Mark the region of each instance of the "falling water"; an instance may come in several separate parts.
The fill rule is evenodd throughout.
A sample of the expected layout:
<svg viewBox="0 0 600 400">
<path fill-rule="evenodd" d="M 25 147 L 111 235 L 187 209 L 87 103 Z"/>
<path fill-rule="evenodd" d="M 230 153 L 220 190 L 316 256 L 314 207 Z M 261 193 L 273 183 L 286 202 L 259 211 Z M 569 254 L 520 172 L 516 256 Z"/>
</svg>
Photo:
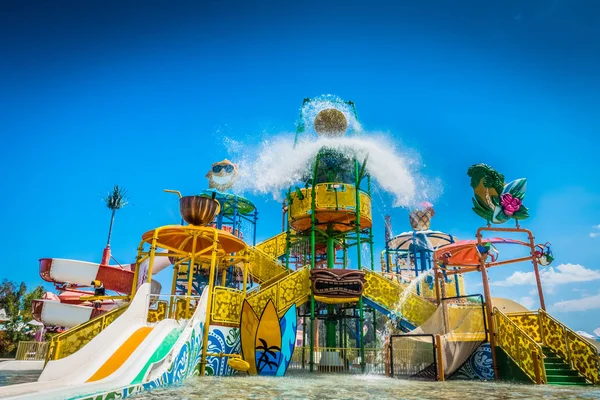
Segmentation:
<svg viewBox="0 0 600 400">
<path fill-rule="evenodd" d="M 421 272 L 416 278 L 412 280 L 409 284 L 404 290 L 401 295 L 394 311 L 398 314 L 400 314 L 401 309 L 403 305 L 409 297 L 411 293 L 415 293 L 418 286 L 429 276 L 433 276 L 434 269 L 431 269 L 425 272 Z"/>
<path fill-rule="evenodd" d="M 402 315 L 402 308 L 404 304 L 408 299 L 411 293 L 416 293 L 416 289 L 428 276 L 432 276 L 434 271 L 432 269 L 425 272 L 420 273 L 416 278 L 412 280 L 404 290 L 399 298 L 394 310 L 392 310 L 395 315 Z M 383 333 L 383 337 L 388 337 L 396 330 L 394 326 L 397 322 L 396 318 L 392 318 L 387 321 Z"/>
<path fill-rule="evenodd" d="M 270 194 L 277 200 L 281 200 L 283 191 L 300 182 L 309 170 L 319 151 L 325 147 L 335 150 L 350 158 L 355 158 L 361 162 L 367 158 L 366 169 L 378 187 L 393 195 L 393 207 L 408 207 L 424 200 L 433 200 L 439 193 L 439 183 L 432 184 L 416 172 L 417 161 L 415 156 L 402 155 L 391 139 L 380 134 L 366 134 L 359 136 L 332 138 L 323 137 L 315 138 L 305 137 L 295 145 L 291 133 L 263 141 L 257 149 L 250 146 L 240 146 L 235 142 L 236 154 L 240 175 L 236 190 L 240 192 L 252 192 L 258 194 Z M 233 141 L 228 138 L 227 145 L 231 145 Z"/>
<path fill-rule="evenodd" d="M 362 243 L 361 246 L 361 265 L 365 268 L 370 268 L 371 258 L 370 250 L 370 246 L 369 243 Z"/>
</svg>

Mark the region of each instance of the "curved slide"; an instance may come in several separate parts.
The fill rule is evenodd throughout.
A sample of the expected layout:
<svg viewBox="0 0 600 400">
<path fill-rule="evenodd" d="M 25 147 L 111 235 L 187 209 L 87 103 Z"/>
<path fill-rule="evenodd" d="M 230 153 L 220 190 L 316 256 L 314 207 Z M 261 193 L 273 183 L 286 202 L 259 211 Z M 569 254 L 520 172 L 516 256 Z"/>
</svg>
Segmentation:
<svg viewBox="0 0 600 400">
<path fill-rule="evenodd" d="M 93 280 L 98 280 L 102 282 L 107 290 L 125 294 L 129 294 L 133 285 L 135 263 L 122 266 L 103 265 L 95 263 L 75 260 L 56 258 L 42 258 L 40 262 L 40 275 L 45 281 L 62 284 L 68 283 L 88 287 Z M 111 300 L 102 302 L 101 308 L 95 309 L 89 305 L 80 305 L 85 301 L 81 300 L 77 301 L 77 297 L 88 296 L 93 294 L 67 291 L 58 296 L 58 300 L 42 299 L 32 301 L 34 318 L 48 326 L 60 326 L 68 328 L 78 325 L 111 310 L 121 304 Z M 170 265 L 168 257 L 157 257 L 153 270 L 154 274 L 159 273 Z M 144 260 L 140 267 L 141 272 L 138 281 L 138 286 L 142 284 L 147 276 L 148 260 Z M 160 293 L 161 284 L 153 279 L 151 293 Z M 63 298 L 63 294 L 70 294 L 67 299 Z M 162 252 L 167 250 L 158 250 Z"/>
<path fill-rule="evenodd" d="M 200 358 L 200 345 L 202 338 L 202 325 L 205 319 L 208 299 L 207 292 L 203 293 L 192 319 L 179 322 L 172 319 L 165 319 L 156 324 L 146 323 L 147 308 L 150 285 L 145 283 L 138 291 L 133 301 L 124 313 L 86 345 L 68 357 L 48 362 L 37 382 L 3 387 L 0 388 L 0 398 L 29 399 L 72 399 L 107 393 L 113 393 L 118 396 L 125 396 L 146 389 L 170 384 L 194 374 Z M 187 359 L 186 366 L 180 365 Z"/>
</svg>

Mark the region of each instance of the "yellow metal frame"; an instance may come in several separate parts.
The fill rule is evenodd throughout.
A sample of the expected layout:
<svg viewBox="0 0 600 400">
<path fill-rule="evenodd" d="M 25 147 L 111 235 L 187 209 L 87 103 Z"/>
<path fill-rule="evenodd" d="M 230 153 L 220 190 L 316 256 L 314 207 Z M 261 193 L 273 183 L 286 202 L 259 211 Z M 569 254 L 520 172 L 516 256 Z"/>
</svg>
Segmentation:
<svg viewBox="0 0 600 400">
<path fill-rule="evenodd" d="M 20 341 L 18 344 L 17 351 L 15 356 L 15 360 L 45 360 L 48 350 L 49 346 L 49 342 L 25 341 Z"/>
<path fill-rule="evenodd" d="M 584 338 L 542 309 L 537 311 L 510 313 L 506 314 L 508 318 L 525 332 L 529 336 L 547 346 L 559 357 L 575 370 L 592 383 L 597 385 L 600 384 L 600 359 L 597 348 L 590 343 Z"/>
<path fill-rule="evenodd" d="M 46 363 L 51 360 L 55 360 L 63 358 L 74 353 L 90 341 L 99 333 L 103 330 L 118 317 L 126 311 L 128 304 L 110 311 L 86 322 L 76 326 L 64 332 L 54 336 L 51 339 L 46 357 Z"/>
<path fill-rule="evenodd" d="M 186 225 L 188 226 L 164 226 L 154 229 L 151 237 L 143 238 L 138 248 L 131 298 L 136 294 L 140 266 L 143 261 L 148 260 L 147 282 L 151 282 L 153 269 L 156 257 L 171 257 L 175 258 L 171 296 L 175 295 L 175 282 L 178 274 L 184 267 L 185 263 L 189 263 L 189 268 L 194 268 L 197 264 L 201 269 L 204 264 L 209 270 L 208 287 L 208 300 L 205 327 L 203 334 L 202 356 L 200 363 L 200 374 L 204 376 L 206 364 L 208 337 L 211 320 L 214 312 L 213 307 L 216 288 L 223 289 L 215 285 L 216 276 L 221 261 L 226 258 L 229 265 L 237 263 L 243 263 L 243 291 L 232 290 L 245 296 L 248 271 L 248 257 L 245 253 L 246 245 L 235 255 L 226 253 L 219 240 L 220 230 L 212 227 Z M 185 309 L 189 318 L 192 289 L 193 274 L 189 273 L 187 292 L 185 296 Z M 182 236 L 177 243 L 178 247 L 166 244 L 159 239 L 172 236 Z M 167 314 L 171 315 L 174 303 L 177 314 L 177 301 L 169 303 Z M 167 253 L 156 253 L 158 247 L 167 250 Z M 165 233 L 164 229 L 170 229 L 177 227 L 175 231 Z M 149 250 L 144 250 L 144 244 L 150 244 Z M 185 250 L 191 242 L 191 251 Z M 236 238 L 228 238 L 228 240 L 239 240 Z M 205 239 L 203 242 L 199 242 L 199 238 Z M 199 249 L 199 243 L 205 244 Z"/>
<path fill-rule="evenodd" d="M 542 347 L 516 323 L 507 315 L 494 307 L 493 312 L 497 331 L 494 336 L 497 336 L 496 342 L 505 352 L 522 370 L 534 383 L 542 384 L 547 382 L 545 367 L 543 360 L 543 354 Z"/>
</svg>

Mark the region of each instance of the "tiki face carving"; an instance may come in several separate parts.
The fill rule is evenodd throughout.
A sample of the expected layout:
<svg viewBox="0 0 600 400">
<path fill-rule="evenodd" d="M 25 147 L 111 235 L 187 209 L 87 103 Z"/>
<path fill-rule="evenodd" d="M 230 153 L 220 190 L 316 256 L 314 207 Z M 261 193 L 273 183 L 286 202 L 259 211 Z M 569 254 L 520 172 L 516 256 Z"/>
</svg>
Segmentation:
<svg viewBox="0 0 600 400">
<path fill-rule="evenodd" d="M 364 271 L 337 269 L 319 269 L 311 271 L 312 290 L 315 295 L 329 297 L 356 297 L 362 294 L 364 287 L 365 280 Z"/>
</svg>

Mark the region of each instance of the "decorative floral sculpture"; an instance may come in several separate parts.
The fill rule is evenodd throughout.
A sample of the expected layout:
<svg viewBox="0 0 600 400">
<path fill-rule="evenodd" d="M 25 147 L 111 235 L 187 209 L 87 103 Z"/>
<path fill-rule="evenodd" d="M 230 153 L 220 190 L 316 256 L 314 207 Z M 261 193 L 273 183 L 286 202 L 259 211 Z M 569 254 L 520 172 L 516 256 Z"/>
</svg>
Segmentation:
<svg viewBox="0 0 600 400">
<path fill-rule="evenodd" d="M 523 220 L 529 217 L 528 209 L 523 204 L 526 188 L 526 178 L 520 178 L 505 185 L 504 176 L 486 164 L 477 164 L 470 167 L 468 171 L 468 176 L 471 177 L 471 185 L 474 190 L 473 205 L 474 203 L 473 211 L 490 223 L 494 223 L 499 224 L 504 223 L 511 219 L 519 220 Z"/>
</svg>

